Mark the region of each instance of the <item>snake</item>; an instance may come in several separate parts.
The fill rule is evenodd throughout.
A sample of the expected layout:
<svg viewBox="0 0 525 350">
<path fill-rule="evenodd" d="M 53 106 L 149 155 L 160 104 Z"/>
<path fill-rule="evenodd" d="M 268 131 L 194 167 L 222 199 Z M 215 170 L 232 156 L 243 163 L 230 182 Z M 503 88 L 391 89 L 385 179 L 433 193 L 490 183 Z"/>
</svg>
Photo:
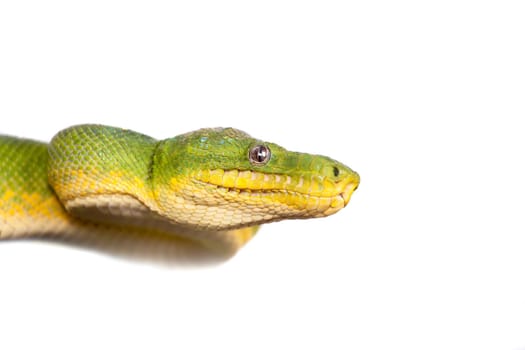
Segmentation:
<svg viewBox="0 0 525 350">
<path fill-rule="evenodd" d="M 182 247 L 193 247 L 225 257 L 231 257 L 256 234 L 261 225 L 287 219 L 303 219 L 324 217 L 334 214 L 346 206 L 360 182 L 360 176 L 344 164 L 325 156 L 289 151 L 274 143 L 259 140 L 236 128 L 205 128 L 161 140 L 127 129 L 102 125 L 86 124 L 73 126 L 58 132 L 49 143 L 11 136 L 0 136 L 0 239 L 16 239 L 36 237 L 67 237 L 88 239 L 94 237 L 162 237 L 161 242 L 173 242 Z"/>
</svg>

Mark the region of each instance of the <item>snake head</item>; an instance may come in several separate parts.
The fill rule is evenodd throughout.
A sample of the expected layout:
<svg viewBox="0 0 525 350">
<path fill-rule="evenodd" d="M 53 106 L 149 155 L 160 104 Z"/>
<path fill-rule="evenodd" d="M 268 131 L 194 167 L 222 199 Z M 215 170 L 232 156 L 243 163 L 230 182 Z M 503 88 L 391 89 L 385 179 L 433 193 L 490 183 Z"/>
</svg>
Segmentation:
<svg viewBox="0 0 525 350">
<path fill-rule="evenodd" d="M 298 219 L 328 216 L 335 213 L 347 205 L 360 180 L 359 175 L 345 165 L 328 157 L 288 151 L 279 145 L 255 139 L 243 132 L 232 128 L 216 128 L 199 130 L 162 141 L 156 149 L 151 168 L 151 181 L 160 214 L 170 220 L 179 224 L 206 229 L 224 230 L 250 226 L 286 219 Z"/>
</svg>

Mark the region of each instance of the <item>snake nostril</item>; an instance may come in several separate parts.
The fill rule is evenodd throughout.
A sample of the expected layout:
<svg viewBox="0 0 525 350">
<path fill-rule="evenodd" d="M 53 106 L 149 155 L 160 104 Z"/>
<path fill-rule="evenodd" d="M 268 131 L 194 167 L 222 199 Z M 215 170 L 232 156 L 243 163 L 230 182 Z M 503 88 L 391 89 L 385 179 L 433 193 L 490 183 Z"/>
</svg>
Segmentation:
<svg viewBox="0 0 525 350">
<path fill-rule="evenodd" d="M 339 167 L 338 169 L 335 165 L 333 168 L 333 173 L 336 178 L 338 176 L 340 172 Z"/>
</svg>

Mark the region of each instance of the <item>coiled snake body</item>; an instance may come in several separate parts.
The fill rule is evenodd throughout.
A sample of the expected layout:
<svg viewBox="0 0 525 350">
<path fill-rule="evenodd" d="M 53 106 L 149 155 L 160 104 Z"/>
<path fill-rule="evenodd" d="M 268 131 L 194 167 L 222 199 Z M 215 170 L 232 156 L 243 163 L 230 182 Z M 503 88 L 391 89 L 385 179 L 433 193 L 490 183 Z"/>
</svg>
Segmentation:
<svg viewBox="0 0 525 350">
<path fill-rule="evenodd" d="M 254 235 L 261 224 L 285 219 L 321 217 L 333 214 L 345 206 L 359 183 L 359 176 L 346 166 L 327 157 L 288 151 L 277 145 L 252 138 L 244 132 L 230 128 L 203 129 L 160 141 L 133 131 L 100 125 L 79 125 L 59 132 L 49 144 L 7 136 L 0 136 L 0 238 L 11 238 L 53 235 L 87 237 L 114 233 L 157 236 L 180 241 L 180 245 L 195 244 L 208 250 L 231 256 Z"/>
</svg>

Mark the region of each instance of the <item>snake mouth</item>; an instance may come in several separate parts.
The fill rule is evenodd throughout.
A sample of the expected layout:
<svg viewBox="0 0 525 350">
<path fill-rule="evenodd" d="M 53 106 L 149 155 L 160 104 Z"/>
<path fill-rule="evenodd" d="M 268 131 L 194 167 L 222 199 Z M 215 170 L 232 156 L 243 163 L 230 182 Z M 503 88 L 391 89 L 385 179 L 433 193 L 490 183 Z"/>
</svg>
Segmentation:
<svg viewBox="0 0 525 350">
<path fill-rule="evenodd" d="M 340 193 L 340 195 L 344 202 L 344 206 L 345 206 L 349 203 L 351 196 L 359 186 L 359 182 L 354 182 L 352 181 L 347 184 L 344 189 L 343 192 Z"/>
<path fill-rule="evenodd" d="M 207 171 L 199 171 L 192 180 L 197 184 L 214 187 L 212 192 L 224 195 L 230 200 L 240 200 L 247 204 L 264 202 L 269 205 L 273 204 L 284 205 L 296 208 L 304 212 L 308 212 L 310 216 L 326 216 L 337 212 L 348 204 L 352 194 L 358 186 L 359 180 L 349 176 L 336 182 L 319 175 L 306 175 L 293 177 L 288 175 L 261 173 L 253 171 L 223 170 L 218 169 Z"/>
<path fill-rule="evenodd" d="M 358 187 L 358 183 L 352 182 L 348 182 L 345 186 L 342 192 L 339 193 L 333 200 L 330 207 L 322 214 L 326 215 L 330 215 L 338 211 L 343 208 L 348 204 L 353 193 Z"/>
</svg>

